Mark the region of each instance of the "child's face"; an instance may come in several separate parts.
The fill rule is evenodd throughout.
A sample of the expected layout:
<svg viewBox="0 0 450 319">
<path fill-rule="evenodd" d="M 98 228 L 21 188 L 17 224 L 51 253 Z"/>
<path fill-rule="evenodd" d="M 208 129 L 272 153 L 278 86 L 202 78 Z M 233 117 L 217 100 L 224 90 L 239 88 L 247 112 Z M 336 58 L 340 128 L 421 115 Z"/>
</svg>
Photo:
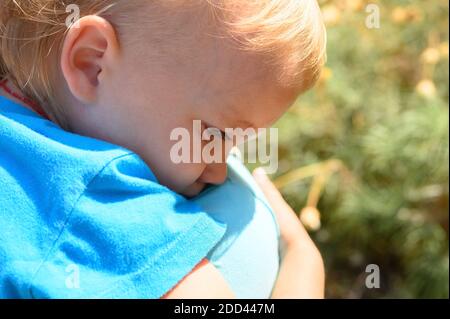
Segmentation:
<svg viewBox="0 0 450 319">
<path fill-rule="evenodd" d="M 227 175 L 225 160 L 230 149 L 223 150 L 222 162 L 213 164 L 174 164 L 169 153 L 176 141 L 170 141 L 170 133 L 175 127 L 187 128 L 192 138 L 197 134 L 193 130 L 193 120 L 202 120 L 202 130 L 211 127 L 223 131 L 227 128 L 266 128 L 275 122 L 293 102 L 297 94 L 296 90 L 281 88 L 277 83 L 274 77 L 257 58 L 248 56 L 240 52 L 231 52 L 218 47 L 201 49 L 195 60 L 170 66 L 155 77 L 151 72 L 135 72 L 136 84 L 134 88 L 138 94 L 134 98 L 137 108 L 136 115 L 141 112 L 139 123 L 133 128 L 142 144 L 136 145 L 136 149 L 143 157 L 154 171 L 161 182 L 176 191 L 188 196 L 196 195 L 208 184 L 222 184 Z M 209 142 L 203 142 L 203 147 Z"/>
<path fill-rule="evenodd" d="M 175 48 L 170 52 L 158 52 L 159 48 L 149 42 L 145 48 L 123 47 L 120 55 L 103 75 L 98 106 L 84 118 L 79 118 L 83 123 L 76 129 L 84 134 L 104 139 L 133 150 L 144 159 L 161 183 L 175 191 L 187 196 L 195 196 L 208 184 L 221 184 L 226 177 L 225 153 L 221 163 L 208 164 L 204 163 L 186 163 L 176 164 L 171 157 L 171 149 L 177 142 L 170 139 L 174 128 L 186 128 L 193 137 L 193 120 L 202 120 L 203 129 L 210 127 L 217 128 L 223 131 L 227 128 L 266 128 L 275 122 L 287 109 L 293 103 L 299 92 L 296 88 L 282 87 L 278 82 L 274 72 L 264 62 L 263 58 L 252 53 L 239 50 L 226 40 L 205 35 L 196 37 L 191 41 Z"/>
</svg>

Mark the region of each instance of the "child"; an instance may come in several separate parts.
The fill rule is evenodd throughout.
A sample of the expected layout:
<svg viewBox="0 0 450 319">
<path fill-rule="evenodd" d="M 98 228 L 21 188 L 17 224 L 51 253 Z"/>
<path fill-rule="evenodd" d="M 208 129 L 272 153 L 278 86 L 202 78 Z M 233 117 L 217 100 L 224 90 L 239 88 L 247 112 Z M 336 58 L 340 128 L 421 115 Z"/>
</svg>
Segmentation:
<svg viewBox="0 0 450 319">
<path fill-rule="evenodd" d="M 72 1 L 69 9 L 61 0 L 4 0 L 0 5 L 0 65 L 2 84 L 0 107 L 0 197 L 2 242 L 0 246 L 0 297 L 160 297 L 168 293 L 181 280 L 196 278 L 194 266 L 202 267 L 203 282 L 211 281 L 215 290 L 227 286 L 217 269 L 204 259 L 225 234 L 225 227 L 194 203 L 181 196 L 192 197 L 200 193 L 208 184 L 222 184 L 227 177 L 226 150 L 220 163 L 175 163 L 170 155 L 173 142 L 169 137 L 175 128 L 186 128 L 192 136 L 192 122 L 201 119 L 202 130 L 215 129 L 221 133 L 227 128 L 267 128 L 284 113 L 298 95 L 308 89 L 315 82 L 324 59 L 325 34 L 317 3 L 312 0 L 213 1 L 201 0 Z"/>
</svg>

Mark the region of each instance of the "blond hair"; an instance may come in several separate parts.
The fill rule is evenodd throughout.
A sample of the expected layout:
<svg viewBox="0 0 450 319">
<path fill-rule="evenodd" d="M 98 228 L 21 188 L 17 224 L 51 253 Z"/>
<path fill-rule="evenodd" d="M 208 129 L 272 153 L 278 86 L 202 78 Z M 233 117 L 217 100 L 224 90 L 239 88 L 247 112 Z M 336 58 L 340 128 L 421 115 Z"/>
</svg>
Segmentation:
<svg viewBox="0 0 450 319">
<path fill-rule="evenodd" d="M 63 42 L 64 34 L 67 29 L 66 20 L 68 15 L 64 1 L 56 0 L 1 0 L 0 8 L 0 78 L 9 77 L 14 84 L 21 89 L 22 93 L 41 105 L 45 112 L 53 118 L 66 129 L 67 125 L 63 110 L 55 101 L 56 77 L 59 67 L 57 60 Z M 112 2 L 108 0 L 79 0 L 81 1 L 70 1 L 77 4 L 82 15 L 95 14 L 103 11 Z"/>
<path fill-rule="evenodd" d="M 142 25 L 142 23 L 133 23 L 137 20 L 130 11 L 134 8 L 134 14 L 142 14 L 148 6 L 160 3 L 173 10 L 172 4 L 208 4 L 211 12 L 226 28 L 227 32 L 243 49 L 266 54 L 271 64 L 278 67 L 280 80 L 289 83 L 300 83 L 304 91 L 315 83 L 325 58 L 326 34 L 319 9 L 316 0 L 133 0 L 71 0 L 70 3 L 79 6 L 80 17 L 93 14 L 102 16 L 111 22 L 121 37 L 121 25 Z M 0 4 L 0 78 L 8 77 L 21 89 L 24 94 L 41 105 L 44 110 L 63 127 L 67 128 L 64 110 L 55 99 L 56 87 L 59 64 L 49 62 L 58 60 L 67 27 L 67 4 L 62 0 L 2 0 Z M 163 24 L 164 20 L 160 17 L 157 21 Z"/>
<path fill-rule="evenodd" d="M 234 0 L 222 0 L 220 5 L 216 4 L 221 10 L 225 23 L 232 37 L 246 50 L 263 53 L 269 57 L 269 62 L 277 67 L 279 80 L 287 85 L 300 85 L 303 92 L 308 89 L 318 80 L 322 66 L 326 59 L 326 32 L 319 6 L 315 0 L 250 0 L 246 1 Z"/>
</svg>

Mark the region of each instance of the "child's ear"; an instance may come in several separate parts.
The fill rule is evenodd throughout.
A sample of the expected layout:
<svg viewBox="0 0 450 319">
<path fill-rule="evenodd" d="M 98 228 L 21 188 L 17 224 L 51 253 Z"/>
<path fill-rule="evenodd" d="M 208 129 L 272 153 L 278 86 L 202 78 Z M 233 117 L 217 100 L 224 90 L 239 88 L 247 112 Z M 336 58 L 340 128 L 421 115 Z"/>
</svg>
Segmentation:
<svg viewBox="0 0 450 319">
<path fill-rule="evenodd" d="M 82 18 L 67 31 L 62 48 L 60 63 L 63 75 L 71 92 L 77 99 L 86 104 L 90 104 L 95 102 L 97 98 L 99 86 L 102 84 L 102 80 L 114 65 L 119 55 L 119 46 L 117 36 L 113 27 L 107 20 L 97 16 L 90 15 Z"/>
</svg>

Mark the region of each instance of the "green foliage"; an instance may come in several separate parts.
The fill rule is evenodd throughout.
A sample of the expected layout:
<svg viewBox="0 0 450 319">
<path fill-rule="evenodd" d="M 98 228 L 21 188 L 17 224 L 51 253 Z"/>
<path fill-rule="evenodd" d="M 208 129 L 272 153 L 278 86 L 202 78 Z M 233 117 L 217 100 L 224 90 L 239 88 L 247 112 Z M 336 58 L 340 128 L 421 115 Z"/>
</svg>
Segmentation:
<svg viewBox="0 0 450 319">
<path fill-rule="evenodd" d="M 327 296 L 343 298 L 369 298 L 380 297 L 449 298 L 448 217 L 449 139 L 448 83 L 448 1 L 377 1 L 381 15 L 381 28 L 371 30 L 365 26 L 367 2 L 354 0 L 340 1 L 321 1 L 329 33 L 328 62 L 322 78 L 314 90 L 299 99 L 291 110 L 277 125 L 280 130 L 280 175 L 310 164 L 336 159 L 342 161 L 346 169 L 344 174 L 336 174 L 328 180 L 318 206 L 321 213 L 322 228 L 311 233 L 323 253 L 327 270 Z M 305 206 L 312 180 L 295 180 L 281 189 L 289 202 L 298 212 Z M 381 289 L 369 289 L 365 287 L 365 267 L 369 264 L 379 264 L 381 275 Z"/>
</svg>

